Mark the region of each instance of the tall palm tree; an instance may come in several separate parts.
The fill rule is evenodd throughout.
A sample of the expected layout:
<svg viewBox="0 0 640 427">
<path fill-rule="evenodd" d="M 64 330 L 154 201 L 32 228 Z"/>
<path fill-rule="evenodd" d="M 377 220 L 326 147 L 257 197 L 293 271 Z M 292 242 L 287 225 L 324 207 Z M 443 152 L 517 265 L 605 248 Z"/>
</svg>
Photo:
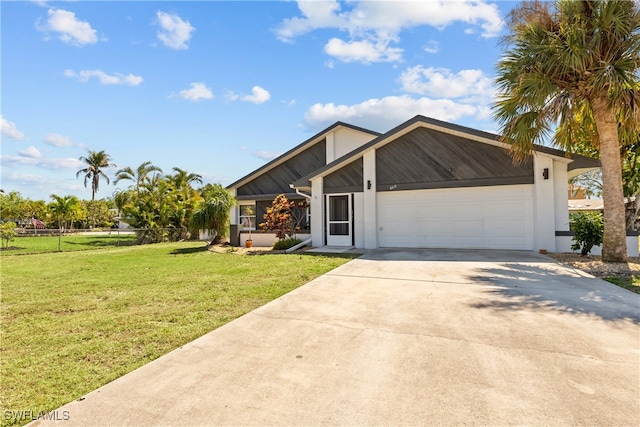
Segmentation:
<svg viewBox="0 0 640 427">
<path fill-rule="evenodd" d="M 219 184 L 212 185 L 208 184 L 202 193 L 204 199 L 196 208 L 191 216 L 190 225 L 195 234 L 200 230 L 206 230 L 213 236 L 210 244 L 216 244 L 227 234 L 230 217 L 230 209 L 235 203 L 235 198 L 225 189 Z"/>
<path fill-rule="evenodd" d="M 577 116 L 594 124 L 593 145 L 599 149 L 603 178 L 604 224 L 603 261 L 623 262 L 627 255 L 621 160 L 620 150 L 629 142 L 625 139 L 630 135 L 638 135 L 640 92 L 639 72 L 640 66 L 640 15 L 638 2 L 613 0 L 591 1 L 557 0 L 556 3 L 528 2 L 513 10 L 510 16 L 511 34 L 505 38 L 506 50 L 497 65 L 498 99 L 494 107 L 494 115 L 500 126 L 504 141 L 512 144 L 512 153 L 515 159 L 521 159 L 532 153 L 534 143 L 541 143 L 557 124 L 559 131 L 553 135 L 553 143 L 571 152 L 571 131 L 585 124 L 576 121 Z"/>
<path fill-rule="evenodd" d="M 104 150 L 100 151 L 93 151 L 89 150 L 87 157 L 82 156 L 78 159 L 87 165 L 86 167 L 77 171 L 76 178 L 82 174 L 84 174 L 84 185 L 86 188 L 88 180 L 91 182 L 92 194 L 92 201 L 95 200 L 95 194 L 99 188 L 99 182 L 101 177 L 105 179 L 108 185 L 110 181 L 108 176 L 104 173 L 103 169 L 117 166 L 111 162 L 111 158 Z"/>
<path fill-rule="evenodd" d="M 66 226 L 67 221 L 73 221 L 73 219 L 77 219 L 81 205 L 79 200 L 77 197 L 68 195 L 62 197 L 52 193 L 51 197 L 55 200 L 49 204 L 49 209 L 52 215 L 52 218 L 58 222 L 59 232 L 58 247 L 58 251 L 61 251 L 61 238 L 62 232 Z"/>
<path fill-rule="evenodd" d="M 181 191 L 192 188 L 192 183 L 202 183 L 202 176 L 198 174 L 194 173 L 190 173 L 187 171 L 177 167 L 172 168 L 175 173 L 171 176 L 169 178 L 176 190 Z"/>
<path fill-rule="evenodd" d="M 52 193 L 50 197 L 55 200 L 49 204 L 49 210 L 52 215 L 52 218 L 58 222 L 58 225 L 61 231 L 66 228 L 68 223 L 77 218 L 80 211 L 81 205 L 79 199 L 75 196 L 68 195 L 66 196 L 59 196 Z"/>
<path fill-rule="evenodd" d="M 138 198 L 140 195 L 140 189 L 142 185 L 149 177 L 152 172 L 162 173 L 162 169 L 160 167 L 153 165 L 150 161 L 146 161 L 137 167 L 135 171 L 130 167 L 123 168 L 116 171 L 116 177 L 113 184 L 117 184 L 120 180 L 129 180 L 134 182 Z"/>
</svg>

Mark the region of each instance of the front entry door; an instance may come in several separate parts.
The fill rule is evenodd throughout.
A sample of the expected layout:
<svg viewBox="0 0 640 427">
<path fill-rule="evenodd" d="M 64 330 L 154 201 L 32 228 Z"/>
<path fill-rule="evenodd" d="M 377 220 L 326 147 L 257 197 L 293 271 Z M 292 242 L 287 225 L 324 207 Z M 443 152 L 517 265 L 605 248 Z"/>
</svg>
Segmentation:
<svg viewBox="0 0 640 427">
<path fill-rule="evenodd" d="M 352 207 L 351 196 L 347 194 L 341 194 L 339 195 L 327 195 L 327 231 L 327 246 L 352 246 Z"/>
</svg>

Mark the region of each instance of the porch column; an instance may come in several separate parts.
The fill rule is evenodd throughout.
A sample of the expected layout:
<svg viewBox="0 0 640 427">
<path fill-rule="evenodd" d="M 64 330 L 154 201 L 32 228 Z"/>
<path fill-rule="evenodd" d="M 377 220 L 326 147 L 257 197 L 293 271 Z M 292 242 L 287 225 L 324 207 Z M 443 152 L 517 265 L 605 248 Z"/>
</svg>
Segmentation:
<svg viewBox="0 0 640 427">
<path fill-rule="evenodd" d="M 378 247 L 377 240 L 377 208 L 376 171 L 376 150 L 369 150 L 363 154 L 363 180 L 364 202 L 364 245 L 365 249 L 375 249 Z"/>
<path fill-rule="evenodd" d="M 568 164 L 555 160 L 553 161 L 554 183 L 555 222 L 555 231 L 567 231 L 570 229 L 569 224 L 568 196 Z"/>
<path fill-rule="evenodd" d="M 311 198 L 310 202 L 311 222 L 311 230 L 312 246 L 317 247 L 324 246 L 324 225 L 325 221 L 324 214 L 324 209 L 323 178 L 319 177 L 311 181 Z"/>
<path fill-rule="evenodd" d="M 534 250 L 545 249 L 551 252 L 555 252 L 556 212 L 554 206 L 555 202 L 554 191 L 554 181 L 555 179 L 554 162 L 552 158 L 535 152 L 534 157 L 534 192 L 533 196 L 534 200 Z"/>
</svg>

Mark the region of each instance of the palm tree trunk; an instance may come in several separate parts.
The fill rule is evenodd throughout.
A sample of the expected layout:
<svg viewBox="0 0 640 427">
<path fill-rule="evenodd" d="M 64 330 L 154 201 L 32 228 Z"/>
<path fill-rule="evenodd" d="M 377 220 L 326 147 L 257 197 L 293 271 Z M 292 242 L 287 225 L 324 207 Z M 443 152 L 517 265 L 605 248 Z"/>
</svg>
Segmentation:
<svg viewBox="0 0 640 427">
<path fill-rule="evenodd" d="M 624 262 L 627 256 L 626 233 L 626 220 L 622 181 L 622 164 L 618 134 L 618 125 L 614 111 L 608 108 L 606 97 L 596 97 L 591 102 L 600 142 L 600 158 L 602 171 L 604 214 L 604 228 L 602 260 L 608 262 Z"/>
</svg>

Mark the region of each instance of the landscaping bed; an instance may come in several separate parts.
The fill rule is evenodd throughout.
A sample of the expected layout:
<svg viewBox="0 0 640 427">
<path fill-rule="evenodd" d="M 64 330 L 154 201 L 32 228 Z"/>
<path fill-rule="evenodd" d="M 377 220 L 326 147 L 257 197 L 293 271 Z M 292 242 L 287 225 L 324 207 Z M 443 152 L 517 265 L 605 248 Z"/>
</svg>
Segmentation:
<svg viewBox="0 0 640 427">
<path fill-rule="evenodd" d="M 603 262 L 600 256 L 591 255 L 583 256 L 576 253 L 547 254 L 547 255 L 559 262 L 608 281 L 636 293 L 640 294 L 640 257 L 630 257 L 626 263 L 607 263 Z"/>
</svg>

